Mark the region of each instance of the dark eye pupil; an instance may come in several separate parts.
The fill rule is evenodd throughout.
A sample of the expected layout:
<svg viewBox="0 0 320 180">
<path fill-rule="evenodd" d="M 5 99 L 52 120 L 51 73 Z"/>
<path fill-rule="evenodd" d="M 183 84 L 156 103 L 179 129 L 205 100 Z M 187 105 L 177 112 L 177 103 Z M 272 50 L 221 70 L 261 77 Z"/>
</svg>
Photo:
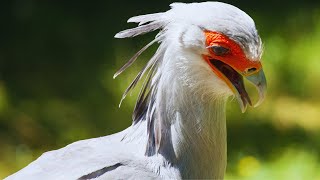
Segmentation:
<svg viewBox="0 0 320 180">
<path fill-rule="evenodd" d="M 229 49 L 221 46 L 213 46 L 211 47 L 213 52 L 218 56 L 224 55 L 228 53 L 229 51 Z"/>
</svg>

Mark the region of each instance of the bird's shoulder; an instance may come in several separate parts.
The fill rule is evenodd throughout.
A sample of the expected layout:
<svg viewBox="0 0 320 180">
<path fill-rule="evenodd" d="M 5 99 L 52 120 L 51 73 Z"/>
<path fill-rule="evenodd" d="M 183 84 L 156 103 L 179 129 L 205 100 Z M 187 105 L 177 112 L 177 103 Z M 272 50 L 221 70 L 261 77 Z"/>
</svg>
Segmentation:
<svg viewBox="0 0 320 180">
<path fill-rule="evenodd" d="M 125 143 L 121 142 L 122 132 L 113 135 L 78 141 L 68 145 L 60 149 L 43 153 L 40 157 L 21 170 L 6 179 L 76 179 L 95 172 L 101 173 L 105 170 L 112 171 L 114 167 L 121 169 L 120 166 L 127 166 L 131 162 L 135 162 L 137 158 L 134 151 L 130 151 L 132 145 L 129 143 Z"/>
<path fill-rule="evenodd" d="M 180 179 L 180 174 L 177 169 L 172 166 L 160 155 L 149 157 L 145 156 L 145 146 L 141 145 L 146 141 L 140 129 L 145 126 L 141 126 L 141 128 L 133 127 L 112 135 L 85 140 L 78 141 L 68 145 L 60 149 L 47 152 L 42 155 L 36 160 L 21 170 L 7 178 L 7 180 L 26 179 L 44 179 L 48 180 L 55 179 L 146 179 L 154 179 L 163 178 L 168 179 L 175 177 L 174 179 Z"/>
</svg>

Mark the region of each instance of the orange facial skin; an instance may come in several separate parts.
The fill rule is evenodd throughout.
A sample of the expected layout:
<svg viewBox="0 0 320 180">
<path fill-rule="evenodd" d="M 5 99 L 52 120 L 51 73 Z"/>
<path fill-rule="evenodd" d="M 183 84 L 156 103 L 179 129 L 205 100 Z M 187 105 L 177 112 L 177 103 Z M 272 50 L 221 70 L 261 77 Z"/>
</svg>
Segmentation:
<svg viewBox="0 0 320 180">
<path fill-rule="evenodd" d="M 220 77 L 224 77 L 222 73 L 218 70 L 210 63 L 209 62 L 210 59 L 217 59 L 230 66 L 240 74 L 246 76 L 250 75 L 256 72 L 262 68 L 260 61 L 253 61 L 248 59 L 245 55 L 242 49 L 237 43 L 221 33 L 209 31 L 204 31 L 206 39 L 206 46 L 208 47 L 216 45 L 218 45 L 229 49 L 228 53 L 222 56 L 218 56 L 209 48 L 210 55 L 203 55 L 204 58 L 210 65 L 215 71 L 216 74 Z M 247 71 L 251 68 L 256 68 L 256 70 L 252 72 Z"/>
</svg>

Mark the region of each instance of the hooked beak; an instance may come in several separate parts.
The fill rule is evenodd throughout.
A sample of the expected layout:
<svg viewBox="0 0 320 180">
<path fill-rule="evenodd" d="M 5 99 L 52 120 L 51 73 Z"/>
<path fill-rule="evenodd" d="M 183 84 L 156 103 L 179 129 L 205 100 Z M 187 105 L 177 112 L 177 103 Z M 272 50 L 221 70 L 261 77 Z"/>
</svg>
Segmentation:
<svg viewBox="0 0 320 180">
<path fill-rule="evenodd" d="M 259 95 L 259 99 L 255 105 L 252 107 L 256 107 L 260 105 L 263 101 L 264 100 L 267 87 L 267 85 L 265 75 L 262 68 L 260 70 L 252 74 L 247 76 L 245 74 L 244 76 L 249 82 L 255 86 L 257 90 Z M 252 104 L 250 98 L 244 88 L 243 86 L 241 89 L 235 88 L 237 89 L 235 94 L 237 101 L 238 101 L 242 112 L 245 112 L 248 104 L 251 106 L 252 106 Z"/>
<path fill-rule="evenodd" d="M 243 80 L 243 76 L 245 78 L 251 83 L 255 86 L 258 91 L 259 95 L 259 99 L 258 102 L 253 106 L 255 107 L 259 106 L 263 101 L 264 100 L 267 86 L 266 83 L 266 79 L 262 68 L 261 65 L 257 66 L 259 68 L 252 68 L 254 72 L 251 72 L 247 70 L 240 72 L 236 70 L 227 64 L 222 62 L 222 61 L 216 59 L 212 59 L 209 57 L 205 57 L 205 58 L 216 74 L 223 80 L 224 80 L 233 92 L 240 106 L 240 108 L 243 113 L 246 111 L 248 105 L 252 106 L 251 100 L 245 88 Z"/>
</svg>

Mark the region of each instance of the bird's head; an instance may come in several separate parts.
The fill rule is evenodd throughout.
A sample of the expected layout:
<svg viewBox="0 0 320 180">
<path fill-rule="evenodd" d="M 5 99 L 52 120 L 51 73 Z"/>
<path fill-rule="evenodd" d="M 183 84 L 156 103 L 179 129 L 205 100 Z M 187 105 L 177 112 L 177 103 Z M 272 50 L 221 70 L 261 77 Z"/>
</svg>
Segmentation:
<svg viewBox="0 0 320 180">
<path fill-rule="evenodd" d="M 184 77 L 194 76 L 193 81 L 200 81 L 199 76 L 202 83 L 212 84 L 210 85 L 218 87 L 227 93 L 222 93 L 226 96 L 233 94 L 239 102 L 242 112 L 246 111 L 247 105 L 252 105 L 251 101 L 245 88 L 243 78 L 249 80 L 257 89 L 259 93 L 259 99 L 255 106 L 259 105 L 265 97 L 266 81 L 260 60 L 262 53 L 262 43 L 255 26 L 254 22 L 251 17 L 241 10 L 231 5 L 218 2 L 206 2 L 204 3 L 193 3 L 189 4 L 179 3 L 175 3 L 171 5 L 172 9 L 166 12 L 140 16 L 131 18 L 128 22 L 139 22 L 140 27 L 118 33 L 115 37 L 128 37 L 137 35 L 158 29 L 162 29 L 156 39 L 156 41 L 168 44 L 174 44 L 179 47 L 180 54 L 186 54 L 185 58 L 187 59 L 183 65 L 186 73 L 190 73 Z M 201 71 L 208 72 L 196 77 L 192 68 Z M 199 58 L 192 58 L 194 55 Z"/>
</svg>

